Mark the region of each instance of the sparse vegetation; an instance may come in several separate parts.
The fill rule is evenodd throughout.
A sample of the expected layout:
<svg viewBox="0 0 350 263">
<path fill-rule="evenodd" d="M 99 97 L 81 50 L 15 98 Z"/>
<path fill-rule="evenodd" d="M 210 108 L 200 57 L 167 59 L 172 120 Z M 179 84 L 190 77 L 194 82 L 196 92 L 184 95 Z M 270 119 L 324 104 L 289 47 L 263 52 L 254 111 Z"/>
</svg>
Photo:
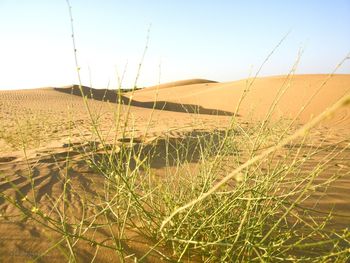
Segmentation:
<svg viewBox="0 0 350 263">
<path fill-rule="evenodd" d="M 155 139 L 151 142 L 145 143 L 131 136 L 119 139 L 119 145 L 112 145 L 102 141 L 87 145 L 71 146 L 62 160 L 57 155 L 53 159 L 61 170 L 64 189 L 58 199 L 52 199 L 50 213 L 41 208 L 44 204 L 37 201 L 39 193 L 34 187 L 35 179 L 29 172 L 28 178 L 33 186 L 29 195 L 24 196 L 16 184 L 12 185 L 20 198 L 15 199 L 3 193 L 2 198 L 16 206 L 25 218 L 36 223 L 50 236 L 60 236 L 55 245 L 42 254 L 59 248 L 69 261 L 78 261 L 79 247 L 90 243 L 98 256 L 100 247 L 115 252 L 121 261 L 131 258 L 141 261 L 151 255 L 171 261 L 259 261 L 332 261 L 345 262 L 349 256 L 349 231 L 345 228 L 341 231 L 331 231 L 332 212 L 318 211 L 316 201 L 314 207 L 308 207 L 303 203 L 317 193 L 322 194 L 335 181 L 350 171 L 339 167 L 329 179 L 322 177 L 330 161 L 350 149 L 348 145 L 326 146 L 322 144 L 309 144 L 306 137 L 251 165 L 235 175 L 233 179 L 202 201 L 177 214 L 161 229 L 163 221 L 176 209 L 208 192 L 215 184 L 244 162 L 258 155 L 261 149 L 252 149 L 257 126 L 241 126 L 233 121 L 230 128 L 222 131 L 184 133 L 183 139 L 166 137 Z M 75 150 L 85 156 L 81 164 L 89 167 L 100 180 L 94 187 L 94 194 L 89 193 L 77 186 L 71 168 L 75 163 L 69 157 Z M 260 145 L 275 143 L 282 128 L 274 125 L 265 130 L 259 139 L 263 140 Z M 146 242 L 141 254 L 130 253 L 129 249 L 134 235 L 138 236 L 134 242 Z M 76 213 L 70 202 L 72 196 L 80 196 L 80 213 Z M 307 163 L 317 155 L 323 155 L 322 159 L 311 167 Z M 155 167 L 165 166 L 165 173 L 158 176 Z M 98 232 L 105 235 L 98 236 Z"/>
</svg>

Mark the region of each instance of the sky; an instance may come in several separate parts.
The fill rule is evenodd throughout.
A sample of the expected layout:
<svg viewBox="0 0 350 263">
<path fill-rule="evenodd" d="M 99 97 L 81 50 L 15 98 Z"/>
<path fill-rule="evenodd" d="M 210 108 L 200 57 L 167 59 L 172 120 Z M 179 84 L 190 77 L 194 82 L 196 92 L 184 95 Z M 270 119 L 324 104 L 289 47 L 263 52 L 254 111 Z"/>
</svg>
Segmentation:
<svg viewBox="0 0 350 263">
<path fill-rule="evenodd" d="M 256 73 L 261 64 L 285 35 L 289 32 L 286 38 L 263 67 L 259 75 L 264 76 L 288 74 L 297 58 L 299 50 L 304 50 L 296 73 L 301 74 L 330 73 L 341 60 L 350 53 L 350 0 L 342 0 L 182 0 L 71 0 L 74 23 L 78 61 L 83 84 L 97 88 L 116 88 L 124 71 L 123 88 L 133 87 L 140 62 L 142 63 L 137 85 L 141 87 L 183 79 L 202 78 L 220 81 L 232 81 L 245 78 Z M 67 85 L 78 83 L 72 43 L 69 11 L 65 0 L 0 0 L 0 89 L 5 90 Z M 338 70 L 338 73 L 350 74 L 350 60 Z M 142 62 L 142 56 L 147 45 L 147 50 Z M 146 46 L 147 36 L 150 40 Z"/>
</svg>

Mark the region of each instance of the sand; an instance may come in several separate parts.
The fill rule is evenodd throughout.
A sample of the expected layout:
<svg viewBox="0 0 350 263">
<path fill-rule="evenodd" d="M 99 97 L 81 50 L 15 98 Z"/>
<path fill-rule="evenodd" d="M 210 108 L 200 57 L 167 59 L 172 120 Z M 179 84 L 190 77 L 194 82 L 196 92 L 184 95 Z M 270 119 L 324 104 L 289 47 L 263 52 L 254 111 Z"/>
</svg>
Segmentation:
<svg viewBox="0 0 350 263">
<path fill-rule="evenodd" d="M 123 93 L 121 111 L 124 117 L 128 112 L 126 104 L 131 103 L 129 126 L 126 130 L 126 138 L 136 138 L 138 142 L 149 143 L 156 138 L 169 137 L 174 139 L 183 138 L 190 132 L 209 132 L 214 129 L 224 129 L 229 123 L 232 115 L 236 114 L 238 122 L 247 124 L 263 120 L 273 105 L 272 120 L 295 120 L 293 128 L 298 127 L 320 113 L 350 90 L 350 75 L 335 75 L 324 85 L 327 75 L 296 75 L 289 79 L 287 76 L 280 76 L 257 78 L 251 85 L 252 79 L 221 83 L 209 80 L 195 79 L 157 85 L 130 93 Z M 96 136 L 91 128 L 91 121 L 76 86 L 59 88 L 52 87 L 30 90 L 0 91 L 0 191 L 16 199 L 22 199 L 12 188 L 12 184 L 16 185 L 24 195 L 31 195 L 31 183 L 26 179 L 29 169 L 34 179 L 34 187 L 37 192 L 36 200 L 49 212 L 52 208 L 49 197 L 54 200 L 62 193 L 65 162 L 68 153 L 72 161 L 71 176 L 77 191 L 70 196 L 69 202 L 76 213 L 82 213 L 79 193 L 93 196 L 103 189 L 103 182 L 94 171 L 84 165 L 85 156 L 80 152 L 88 146 L 98 147 Z M 41 231 L 39 226 L 19 215 L 17 210 L 5 200 L 0 199 L 0 262 L 21 262 L 34 258 L 47 249 L 46 233 Z M 317 198 L 322 210 L 332 209 L 341 216 L 335 221 L 335 226 L 340 228 L 350 224 L 350 151 L 349 147 L 335 157 L 323 177 L 325 178 L 340 170 L 347 175 L 335 182 L 325 195 L 317 196 L 307 201 L 311 207 Z M 308 147 L 316 147 L 320 142 L 325 149 L 306 164 L 311 168 L 335 149 L 347 147 L 350 143 L 350 107 L 344 107 L 321 124 L 314 131 Z M 94 90 L 84 87 L 85 94 L 93 115 L 99 114 L 98 122 L 102 136 L 109 144 L 122 144 L 121 132 L 115 132 L 116 117 L 114 111 L 119 105 L 114 91 Z M 144 241 L 130 233 L 130 253 L 142 254 L 145 249 Z M 93 257 L 94 249 L 83 245 L 78 256 L 84 261 Z M 59 251 L 52 251 L 43 261 L 59 261 L 63 258 Z M 115 255 L 102 252 L 98 257 L 98 263 L 114 259 Z M 238 110 L 237 106 L 241 97 L 247 89 L 247 94 Z M 161 175 L 166 166 L 159 164 L 156 168 Z M 150 255 L 149 261 L 157 261 L 157 257 Z M 305 110 L 299 112 L 306 103 Z M 278 103 L 272 103 L 278 97 Z M 313 95 L 312 101 L 307 103 Z M 305 151 L 310 150 L 305 146 Z"/>
</svg>

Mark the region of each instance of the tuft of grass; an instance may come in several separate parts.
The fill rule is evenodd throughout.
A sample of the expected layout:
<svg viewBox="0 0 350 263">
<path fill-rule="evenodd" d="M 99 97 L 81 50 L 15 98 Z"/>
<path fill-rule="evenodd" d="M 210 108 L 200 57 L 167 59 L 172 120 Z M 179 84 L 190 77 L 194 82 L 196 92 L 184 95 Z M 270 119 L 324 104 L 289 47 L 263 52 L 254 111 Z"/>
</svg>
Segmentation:
<svg viewBox="0 0 350 263">
<path fill-rule="evenodd" d="M 261 149 L 256 149 L 254 139 L 261 123 L 242 126 L 235 121 L 228 129 L 212 131 L 192 131 L 179 138 L 164 136 L 146 143 L 132 136 L 124 138 L 118 147 L 105 143 L 85 145 L 78 150 L 84 157 L 83 165 L 88 166 L 100 179 L 100 185 L 95 185 L 95 194 L 83 193 L 72 176 L 71 168 L 74 163 L 67 154 L 63 165 L 57 160 L 63 187 L 63 193 L 56 199 L 49 198 L 52 208 L 49 214 L 44 204 L 37 201 L 38 193 L 34 185 L 34 175 L 29 175 L 27 179 L 32 181 L 32 195 L 24 196 L 16 184 L 11 185 L 20 196 L 20 200 L 2 194 L 2 198 L 16 207 L 24 216 L 37 224 L 56 241 L 42 256 L 54 249 L 59 249 L 69 262 L 79 261 L 78 256 L 81 247 L 90 243 L 97 259 L 101 251 L 108 250 L 122 261 L 131 257 L 141 261 L 155 255 L 169 261 L 219 262 L 232 261 L 303 261 L 312 262 L 333 261 L 344 262 L 348 259 L 350 232 L 346 229 L 339 231 L 331 231 L 332 211 L 317 211 L 317 202 L 314 207 L 305 206 L 306 201 L 316 193 L 324 193 L 332 183 L 350 172 L 341 168 L 324 180 L 318 180 L 329 167 L 329 163 L 343 152 L 349 150 L 349 145 L 340 144 L 327 147 L 323 144 L 310 144 L 307 136 L 283 148 L 274 148 L 274 155 L 266 155 L 233 175 L 231 171 L 236 169 L 265 152 L 264 147 L 276 141 L 285 126 L 283 122 L 270 125 L 268 130 L 260 135 Z M 141 241 L 146 244 L 140 255 L 129 252 L 130 242 Z M 70 201 L 75 196 L 80 196 L 80 213 L 76 213 Z M 322 156 L 311 169 L 308 162 L 321 154 Z M 204 201 L 191 202 L 206 195 L 214 186 L 216 190 L 205 197 Z M 190 202 L 189 208 L 176 213 L 172 213 Z M 132 241 L 132 235 L 136 235 L 138 241 Z M 162 174 L 158 174 L 160 167 L 164 167 Z M 171 219 L 164 224 L 169 215 Z M 106 233 L 100 237 L 99 232 Z"/>
</svg>

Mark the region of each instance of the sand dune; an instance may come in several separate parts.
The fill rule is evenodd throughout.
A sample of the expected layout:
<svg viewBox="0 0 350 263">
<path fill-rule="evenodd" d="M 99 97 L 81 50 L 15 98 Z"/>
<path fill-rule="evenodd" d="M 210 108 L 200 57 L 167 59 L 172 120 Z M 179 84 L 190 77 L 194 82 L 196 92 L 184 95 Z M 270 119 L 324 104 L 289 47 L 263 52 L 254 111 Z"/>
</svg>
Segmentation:
<svg viewBox="0 0 350 263">
<path fill-rule="evenodd" d="M 193 138 L 210 134 L 227 126 L 245 90 L 250 89 L 236 114 L 239 122 L 247 124 L 261 120 L 265 117 L 275 98 L 279 98 L 273 111 L 273 119 L 293 119 L 312 96 L 316 94 L 297 119 L 297 124 L 305 123 L 313 116 L 318 114 L 350 90 L 350 75 L 335 75 L 323 86 L 323 82 L 327 79 L 327 75 L 296 75 L 289 80 L 286 76 L 257 78 L 250 88 L 250 80 L 245 80 L 223 83 L 200 79 L 187 80 L 158 85 L 136 91 L 131 101 L 129 93 L 123 93 L 121 99 L 122 104 L 120 108 L 122 121 L 128 111 L 127 106 L 130 102 L 130 127 L 126 127 L 125 137 L 121 139 L 121 132 L 115 130 L 116 117 L 115 111 L 118 107 L 118 97 L 115 90 L 101 90 L 82 87 L 93 116 L 98 116 L 98 123 L 101 135 L 109 146 L 128 144 L 134 139 L 133 148 L 136 153 L 141 145 L 153 143 L 154 155 L 160 157 L 150 164 L 155 174 L 163 176 L 170 165 L 176 167 L 176 162 L 164 161 L 166 141 L 175 145 L 179 142 L 191 145 Z M 31 196 L 33 186 L 36 191 L 35 199 L 42 204 L 41 209 L 47 213 L 55 209 L 50 199 L 58 199 L 64 188 L 64 177 L 62 173 L 66 168 L 66 157 L 70 156 L 71 164 L 69 171 L 74 187 L 69 195 L 70 210 L 77 216 L 83 213 L 81 205 L 82 197 L 91 198 L 103 196 L 104 183 L 101 177 L 85 163 L 86 157 L 93 151 L 98 152 L 101 145 L 91 127 L 91 120 L 81 97 L 81 92 L 77 85 L 58 88 L 46 88 L 31 90 L 9 91 L 0 91 L 0 191 L 23 203 L 23 196 Z M 333 158 L 320 181 L 340 171 L 346 175 L 329 189 L 328 195 L 317 194 L 305 203 L 311 207 L 317 200 L 320 209 L 332 209 L 343 216 L 335 220 L 338 227 L 345 227 L 350 214 L 350 172 L 350 154 L 348 146 L 350 142 L 350 110 L 348 106 L 340 110 L 314 131 L 312 141 L 302 149 L 306 153 L 313 149 L 318 152 L 307 162 L 303 173 L 318 165 L 320 160 L 326 160 L 330 154 L 337 153 L 340 144 L 344 149 Z M 22 262 L 38 255 L 36 251 L 46 251 L 50 242 L 45 243 L 46 233 L 41 233 L 37 225 L 19 216 L 17 209 L 0 197 L 0 255 L 5 255 L 9 262 Z M 130 253 L 141 254 L 148 248 L 131 232 L 126 233 L 135 243 L 127 245 Z M 79 256 L 83 261 L 94 257 L 94 252 L 89 244 L 81 247 Z M 194 150 L 189 153 L 192 159 L 181 160 L 194 170 L 200 154 Z M 106 253 L 100 253 L 96 260 L 104 263 L 115 259 L 114 255 L 100 248 Z M 55 251 L 50 254 L 52 260 L 58 262 L 63 258 L 59 252 Z M 106 233 L 97 231 L 96 236 L 101 239 L 106 238 Z M 93 215 L 95 211 L 91 207 L 85 216 Z M 171 155 L 177 156 L 177 149 L 170 149 Z M 150 261 L 157 261 L 157 257 L 151 253 Z M 147 146 L 140 156 L 147 156 Z M 19 189 L 22 195 L 13 189 L 14 184 Z M 28 169 L 34 181 L 28 179 Z M 8 214 L 14 217 L 9 222 Z M 277 155 L 276 162 L 282 158 Z"/>
<path fill-rule="evenodd" d="M 244 91 L 249 88 L 249 91 L 240 108 L 238 114 L 246 118 L 259 119 L 263 118 L 267 113 L 274 100 L 281 95 L 274 111 L 276 117 L 280 117 L 293 118 L 315 93 L 317 93 L 311 102 L 299 116 L 300 122 L 306 122 L 313 116 L 318 114 L 331 105 L 347 92 L 350 92 L 350 75 L 335 75 L 329 79 L 325 85 L 322 87 L 323 82 L 327 81 L 328 75 L 296 75 L 288 79 L 287 76 L 281 76 L 261 78 L 257 78 L 251 86 L 250 82 L 253 80 L 243 80 L 225 83 L 197 83 L 184 86 L 178 85 L 170 89 L 157 89 L 156 86 L 137 91 L 134 96 L 134 100 L 145 102 L 157 100 L 162 101 L 168 101 L 173 103 L 186 104 L 191 103 L 206 108 L 210 108 L 233 113 L 236 109 L 239 100 Z M 337 124 L 349 124 L 349 110 L 341 112 L 335 119 Z"/>
<path fill-rule="evenodd" d="M 132 106 L 177 112 L 195 113 L 217 115 L 233 115 L 245 90 L 249 90 L 244 98 L 236 115 L 255 120 L 260 120 L 266 116 L 273 105 L 273 115 L 276 119 L 281 117 L 291 119 L 297 117 L 298 123 L 305 123 L 331 105 L 349 91 L 350 75 L 335 75 L 328 79 L 329 75 L 296 75 L 292 76 L 278 76 L 243 80 L 224 83 L 200 79 L 187 80 L 168 83 L 154 86 L 135 91 L 132 101 L 129 100 L 130 93 L 121 94 L 121 101 L 124 105 L 131 104 Z M 96 100 L 114 102 L 118 101 L 117 90 L 95 89 L 83 86 L 82 89 L 85 96 Z M 331 125 L 343 126 L 349 123 L 350 114 L 347 109 L 343 109 L 327 123 Z M 81 96 L 81 92 L 78 86 L 68 86 L 70 87 L 55 88 L 56 91 Z M 301 110 L 304 105 L 305 109 Z"/>
</svg>

